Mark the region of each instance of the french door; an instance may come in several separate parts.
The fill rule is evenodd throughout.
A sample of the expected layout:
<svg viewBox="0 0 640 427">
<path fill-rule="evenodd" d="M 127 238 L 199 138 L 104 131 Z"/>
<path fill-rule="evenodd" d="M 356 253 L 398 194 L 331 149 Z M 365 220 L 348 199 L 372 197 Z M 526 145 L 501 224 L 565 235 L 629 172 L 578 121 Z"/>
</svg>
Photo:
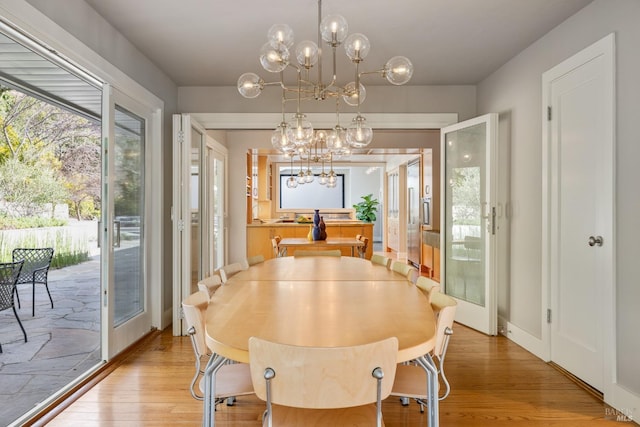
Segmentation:
<svg viewBox="0 0 640 427">
<path fill-rule="evenodd" d="M 497 199 L 497 114 L 488 114 L 441 129 L 441 170 L 443 187 L 441 209 L 441 259 L 442 283 L 445 293 L 455 298 L 458 303 L 456 321 L 490 335 L 497 334 L 497 223 L 499 213 Z"/>
<path fill-rule="evenodd" d="M 147 137 L 151 120 L 150 111 L 110 86 L 106 84 L 103 93 L 103 202 L 100 226 L 100 238 L 102 249 L 102 290 L 101 294 L 103 341 L 103 359 L 108 360 L 149 331 L 152 323 L 151 316 L 150 294 L 147 281 L 145 228 L 147 215 L 145 189 Z"/>
<path fill-rule="evenodd" d="M 173 169 L 173 199 L 172 216 L 173 220 L 174 288 L 174 310 L 173 329 L 174 335 L 186 334 L 186 329 L 182 323 L 180 305 L 182 300 L 197 290 L 197 281 L 210 275 L 225 264 L 227 235 L 226 220 L 226 175 L 227 149 L 206 135 L 206 130 L 187 114 L 176 114 L 173 119 Z"/>
</svg>

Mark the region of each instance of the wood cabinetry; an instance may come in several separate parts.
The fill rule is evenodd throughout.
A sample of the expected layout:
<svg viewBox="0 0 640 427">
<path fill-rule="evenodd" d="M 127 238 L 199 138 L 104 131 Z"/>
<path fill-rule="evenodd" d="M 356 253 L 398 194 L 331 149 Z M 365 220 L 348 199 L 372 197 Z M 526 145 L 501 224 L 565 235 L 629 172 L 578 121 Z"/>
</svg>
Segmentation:
<svg viewBox="0 0 640 427">
<path fill-rule="evenodd" d="M 436 281 L 440 282 L 440 251 L 439 247 L 440 243 L 440 238 L 439 233 L 433 232 L 427 232 L 423 231 L 422 236 L 422 272 Z"/>
<path fill-rule="evenodd" d="M 247 225 L 246 235 L 247 237 L 247 257 L 261 254 L 267 259 L 274 258 L 271 240 L 274 236 L 279 235 L 284 238 L 287 237 L 306 237 L 309 232 L 310 224 L 291 224 L 253 224 Z M 332 223 L 328 223 L 326 229 L 327 233 L 329 237 L 355 237 L 358 233 L 369 238 L 369 243 L 365 257 L 370 260 L 373 250 L 373 224 L 359 223 L 348 224 Z M 351 250 L 348 246 L 341 249 L 343 256 L 351 256 Z"/>
</svg>

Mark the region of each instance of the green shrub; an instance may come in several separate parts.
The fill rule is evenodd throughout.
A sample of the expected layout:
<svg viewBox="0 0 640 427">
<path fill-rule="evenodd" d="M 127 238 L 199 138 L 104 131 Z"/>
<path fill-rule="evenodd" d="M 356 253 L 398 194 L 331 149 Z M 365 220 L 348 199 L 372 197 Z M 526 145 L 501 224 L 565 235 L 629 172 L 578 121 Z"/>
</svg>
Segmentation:
<svg viewBox="0 0 640 427">
<path fill-rule="evenodd" d="M 89 259 L 88 242 L 86 238 L 74 238 L 73 234 L 69 228 L 35 228 L 22 230 L 0 231 L 0 260 L 6 262 L 12 260 L 12 252 L 14 248 L 21 247 L 27 248 L 46 247 L 54 247 L 54 256 L 51 264 L 51 268 L 60 268 L 81 263 Z"/>
<path fill-rule="evenodd" d="M 67 221 L 63 219 L 40 217 L 10 217 L 0 214 L 0 230 L 9 230 L 33 228 L 54 227 L 58 227 L 67 225 Z"/>
</svg>

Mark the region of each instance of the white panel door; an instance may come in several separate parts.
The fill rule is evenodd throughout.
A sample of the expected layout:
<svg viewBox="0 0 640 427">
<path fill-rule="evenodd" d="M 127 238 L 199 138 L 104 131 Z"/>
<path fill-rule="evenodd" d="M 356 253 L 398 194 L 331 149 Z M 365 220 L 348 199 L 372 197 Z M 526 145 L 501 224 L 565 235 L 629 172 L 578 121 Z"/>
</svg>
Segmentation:
<svg viewBox="0 0 640 427">
<path fill-rule="evenodd" d="M 493 113 L 443 128 L 441 132 L 441 172 L 442 176 L 441 229 L 441 280 L 445 293 L 455 298 L 458 303 L 456 321 L 490 335 L 497 334 L 497 223 L 500 213 L 497 197 L 497 131 L 498 115 Z"/>
<path fill-rule="evenodd" d="M 611 59 L 599 52 L 585 55 L 580 62 L 570 61 L 546 72 L 549 107 L 549 216 L 549 255 L 551 360 L 563 367 L 597 389 L 603 391 L 604 383 L 604 348 L 605 302 L 613 284 L 613 183 L 612 94 Z"/>
</svg>

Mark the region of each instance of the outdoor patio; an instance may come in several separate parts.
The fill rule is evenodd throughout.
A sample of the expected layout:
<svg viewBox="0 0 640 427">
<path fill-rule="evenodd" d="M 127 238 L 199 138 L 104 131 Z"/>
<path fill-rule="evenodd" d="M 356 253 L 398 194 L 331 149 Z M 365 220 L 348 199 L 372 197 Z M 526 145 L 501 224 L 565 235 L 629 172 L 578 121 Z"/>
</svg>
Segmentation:
<svg viewBox="0 0 640 427">
<path fill-rule="evenodd" d="M 44 286 L 36 284 L 35 317 L 31 316 L 32 306 L 31 285 L 21 285 L 19 289 L 22 306 L 17 312 L 27 333 L 28 342 L 24 343 L 24 338 L 12 310 L 0 311 L 0 342 L 4 351 L 0 355 L 0 398 L 3 403 L 0 407 L 0 425 L 8 425 L 37 404 L 100 362 L 100 272 L 99 257 L 95 256 L 86 263 L 49 271 L 49 285 L 55 308 L 52 309 Z"/>
</svg>

